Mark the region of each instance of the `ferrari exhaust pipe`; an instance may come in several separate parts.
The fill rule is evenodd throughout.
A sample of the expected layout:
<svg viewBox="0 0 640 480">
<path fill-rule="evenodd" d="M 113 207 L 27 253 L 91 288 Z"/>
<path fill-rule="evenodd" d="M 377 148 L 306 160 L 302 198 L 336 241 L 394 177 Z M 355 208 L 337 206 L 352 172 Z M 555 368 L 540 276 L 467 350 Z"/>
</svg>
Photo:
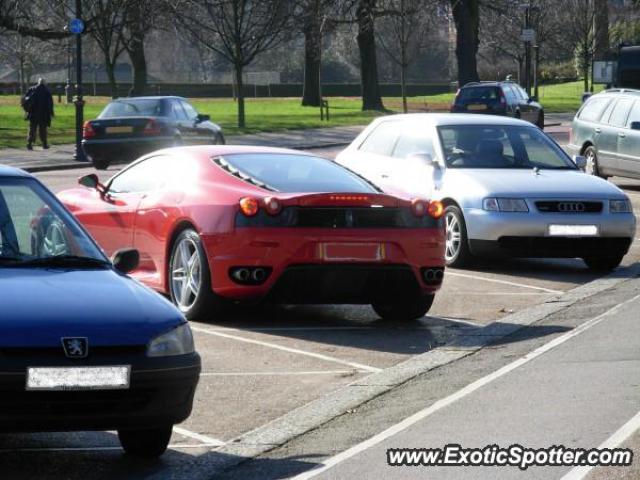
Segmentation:
<svg viewBox="0 0 640 480">
<path fill-rule="evenodd" d="M 242 283 L 246 282 L 251 278 L 251 274 L 248 268 L 237 268 L 232 274 L 233 277 L 237 280 Z"/>
<path fill-rule="evenodd" d="M 261 283 L 266 277 L 266 271 L 262 268 L 257 268 L 255 269 L 254 269 L 251 275 L 252 280 L 256 282 Z"/>
</svg>

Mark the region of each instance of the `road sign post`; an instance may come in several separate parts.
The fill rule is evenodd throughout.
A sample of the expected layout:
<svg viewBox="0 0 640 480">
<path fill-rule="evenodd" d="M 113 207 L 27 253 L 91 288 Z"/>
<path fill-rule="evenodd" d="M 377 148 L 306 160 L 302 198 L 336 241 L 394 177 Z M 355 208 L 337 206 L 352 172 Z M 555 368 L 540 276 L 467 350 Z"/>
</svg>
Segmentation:
<svg viewBox="0 0 640 480">
<path fill-rule="evenodd" d="M 82 36 L 85 26 L 82 20 L 82 7 L 81 0 L 76 0 L 76 7 L 75 12 L 76 18 L 71 19 L 68 25 L 68 29 L 71 34 L 75 35 L 76 43 L 76 97 L 74 101 L 76 117 L 75 134 L 75 147 L 74 160 L 81 162 L 86 162 L 87 158 L 83 150 L 82 145 L 83 111 L 84 104 L 82 82 Z"/>
</svg>

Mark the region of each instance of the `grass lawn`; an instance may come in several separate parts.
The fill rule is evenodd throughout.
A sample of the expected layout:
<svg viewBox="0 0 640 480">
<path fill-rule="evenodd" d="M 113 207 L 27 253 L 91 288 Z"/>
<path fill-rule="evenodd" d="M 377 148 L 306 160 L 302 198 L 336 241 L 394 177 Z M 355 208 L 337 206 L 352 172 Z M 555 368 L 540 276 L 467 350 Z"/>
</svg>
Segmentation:
<svg viewBox="0 0 640 480">
<path fill-rule="evenodd" d="M 209 114 L 215 122 L 221 125 L 226 135 L 291 129 L 366 124 L 379 113 L 362 111 L 360 98 L 329 98 L 331 120 L 327 122 L 320 121 L 318 108 L 312 107 L 301 107 L 299 98 L 261 99 L 248 98 L 246 102 L 246 119 L 248 127 L 241 130 L 236 127 L 236 103 L 230 99 L 214 99 L 196 98 L 191 100 L 199 112 Z M 23 115 L 18 96 L 0 96 L 0 147 L 24 147 L 28 123 L 23 120 Z M 574 111 L 579 107 L 582 90 L 582 82 L 575 82 L 540 87 L 540 100 L 547 112 L 561 112 Z M 55 103 L 55 115 L 50 132 L 50 140 L 51 144 L 73 143 L 74 139 L 75 107 L 71 105 Z M 414 111 L 447 111 L 453 98 L 453 93 L 415 97 L 409 98 L 409 110 Z M 94 119 L 110 99 L 106 97 L 94 97 L 86 96 L 85 119 Z M 384 98 L 385 107 L 394 112 L 401 111 L 401 98 Z"/>
</svg>

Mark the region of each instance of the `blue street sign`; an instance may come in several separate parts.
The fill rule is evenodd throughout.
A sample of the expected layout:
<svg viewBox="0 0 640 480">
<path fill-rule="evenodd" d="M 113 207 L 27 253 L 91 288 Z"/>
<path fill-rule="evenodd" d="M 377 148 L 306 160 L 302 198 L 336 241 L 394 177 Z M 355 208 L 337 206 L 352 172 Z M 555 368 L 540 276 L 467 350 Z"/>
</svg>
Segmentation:
<svg viewBox="0 0 640 480">
<path fill-rule="evenodd" d="M 69 31 L 73 34 L 79 35 L 80 34 L 84 31 L 85 26 L 84 22 L 80 19 L 78 18 L 74 18 L 69 21 Z"/>
</svg>

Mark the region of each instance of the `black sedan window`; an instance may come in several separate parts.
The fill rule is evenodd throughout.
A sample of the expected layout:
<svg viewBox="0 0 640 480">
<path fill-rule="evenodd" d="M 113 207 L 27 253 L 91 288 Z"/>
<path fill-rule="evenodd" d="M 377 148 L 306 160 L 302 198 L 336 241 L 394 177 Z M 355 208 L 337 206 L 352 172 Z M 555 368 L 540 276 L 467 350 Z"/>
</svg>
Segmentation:
<svg viewBox="0 0 640 480">
<path fill-rule="evenodd" d="M 306 155 L 261 153 L 247 153 L 245 154 L 234 154 L 215 159 L 215 163 L 228 172 L 248 182 L 270 190 L 286 192 L 332 192 L 371 193 L 378 192 L 374 186 L 362 178 L 331 161 L 320 157 Z"/>
<path fill-rule="evenodd" d="M 126 117 L 149 116 L 162 116 L 163 114 L 162 101 L 155 99 L 128 99 L 115 101 L 107 105 L 98 118 Z"/>
</svg>

